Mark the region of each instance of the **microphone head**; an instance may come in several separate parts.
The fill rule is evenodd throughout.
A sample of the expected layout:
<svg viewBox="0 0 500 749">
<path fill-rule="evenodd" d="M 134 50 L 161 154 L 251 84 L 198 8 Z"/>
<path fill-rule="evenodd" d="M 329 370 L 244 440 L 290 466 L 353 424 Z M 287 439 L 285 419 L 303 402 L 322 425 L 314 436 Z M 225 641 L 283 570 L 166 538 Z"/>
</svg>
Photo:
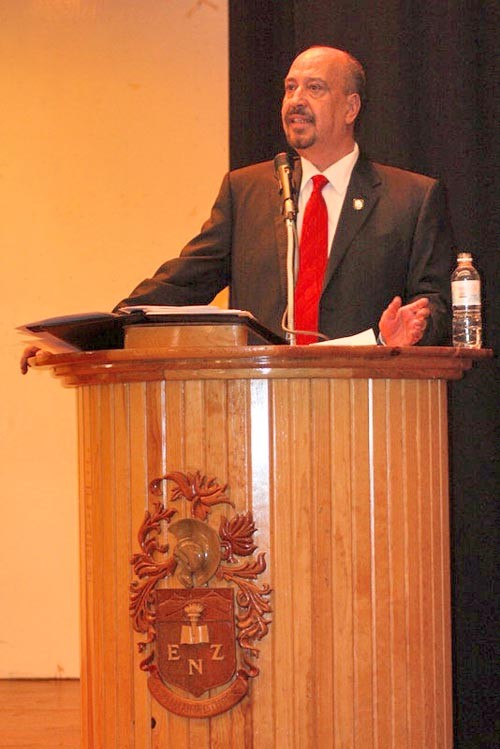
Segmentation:
<svg viewBox="0 0 500 749">
<path fill-rule="evenodd" d="M 283 198 L 283 214 L 287 220 L 295 220 L 297 209 L 295 197 L 296 191 L 293 181 L 293 164 L 291 155 L 285 152 L 281 152 L 275 156 L 274 163 L 275 177 L 279 184 L 279 191 Z"/>
<path fill-rule="evenodd" d="M 275 156 L 274 161 L 274 168 L 276 173 L 282 166 L 291 170 L 292 168 L 292 163 L 290 154 L 286 152 L 280 152 Z"/>
</svg>

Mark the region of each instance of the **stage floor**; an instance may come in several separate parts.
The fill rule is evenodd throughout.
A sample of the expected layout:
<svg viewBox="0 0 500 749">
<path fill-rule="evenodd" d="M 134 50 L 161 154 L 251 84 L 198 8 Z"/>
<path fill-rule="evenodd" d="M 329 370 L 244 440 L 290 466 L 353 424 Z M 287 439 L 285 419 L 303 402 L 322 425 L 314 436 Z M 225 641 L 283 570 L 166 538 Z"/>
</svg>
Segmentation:
<svg viewBox="0 0 500 749">
<path fill-rule="evenodd" d="M 54 749 L 59 746 L 68 749 L 80 749 L 80 682 L 76 680 L 0 680 L 0 749 Z"/>
</svg>

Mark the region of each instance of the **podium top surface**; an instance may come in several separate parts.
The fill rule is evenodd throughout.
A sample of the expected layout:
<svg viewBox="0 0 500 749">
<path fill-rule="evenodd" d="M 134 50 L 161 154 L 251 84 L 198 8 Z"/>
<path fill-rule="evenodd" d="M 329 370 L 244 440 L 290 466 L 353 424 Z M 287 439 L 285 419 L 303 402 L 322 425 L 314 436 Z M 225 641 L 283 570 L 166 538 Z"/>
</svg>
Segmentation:
<svg viewBox="0 0 500 749">
<path fill-rule="evenodd" d="M 491 350 L 464 349 L 445 347 L 334 346 L 226 346 L 222 347 L 196 347 L 111 350 L 54 354 L 41 352 L 30 362 L 35 369 L 49 368 L 63 385 L 73 387 L 83 385 L 169 380 L 309 378 L 421 379 L 457 380 L 477 362 L 491 357 Z"/>
</svg>

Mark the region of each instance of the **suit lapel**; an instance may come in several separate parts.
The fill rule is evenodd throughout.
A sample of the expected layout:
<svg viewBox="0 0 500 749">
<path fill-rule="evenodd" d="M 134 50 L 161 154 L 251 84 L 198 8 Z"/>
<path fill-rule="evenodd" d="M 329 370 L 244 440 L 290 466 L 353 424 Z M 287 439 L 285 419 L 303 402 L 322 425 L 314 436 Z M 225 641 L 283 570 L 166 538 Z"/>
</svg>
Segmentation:
<svg viewBox="0 0 500 749">
<path fill-rule="evenodd" d="M 323 287 L 327 285 L 341 262 L 354 238 L 366 222 L 373 209 L 378 201 L 381 182 L 378 174 L 370 162 L 360 156 L 355 166 L 349 183 L 337 228 L 333 241 Z M 280 268 L 280 284 L 283 297 L 287 299 L 287 234 L 281 208 L 281 198 L 274 222 L 274 229 Z M 298 197 L 302 177 L 301 162 L 298 156 L 294 158 L 293 186 Z M 276 193 L 269 198 L 275 200 Z"/>
<path fill-rule="evenodd" d="M 354 168 L 348 187 L 339 220 L 336 232 L 333 240 L 323 287 L 326 287 L 345 255 L 354 238 L 366 222 L 379 198 L 380 184 L 380 178 L 370 162 L 360 157 Z"/>
</svg>

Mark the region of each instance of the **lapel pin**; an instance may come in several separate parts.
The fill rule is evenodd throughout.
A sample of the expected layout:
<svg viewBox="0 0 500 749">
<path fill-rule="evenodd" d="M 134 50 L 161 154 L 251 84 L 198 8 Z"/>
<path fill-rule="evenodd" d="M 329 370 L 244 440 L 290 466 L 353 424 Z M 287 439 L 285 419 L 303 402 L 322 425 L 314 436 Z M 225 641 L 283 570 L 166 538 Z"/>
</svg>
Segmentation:
<svg viewBox="0 0 500 749">
<path fill-rule="evenodd" d="M 354 198 L 353 201 L 353 206 L 354 210 L 359 211 L 363 209 L 365 204 L 365 202 L 363 198 Z"/>
</svg>

